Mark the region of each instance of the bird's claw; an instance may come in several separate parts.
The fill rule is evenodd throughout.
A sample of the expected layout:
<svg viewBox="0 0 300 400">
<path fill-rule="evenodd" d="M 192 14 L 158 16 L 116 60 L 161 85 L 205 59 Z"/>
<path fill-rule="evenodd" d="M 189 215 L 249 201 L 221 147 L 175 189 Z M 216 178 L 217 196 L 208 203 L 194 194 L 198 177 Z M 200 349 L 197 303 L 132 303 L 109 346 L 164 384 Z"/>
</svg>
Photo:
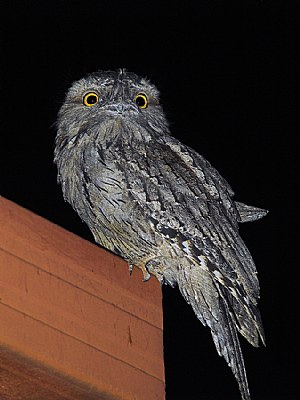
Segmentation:
<svg viewBox="0 0 300 400">
<path fill-rule="evenodd" d="M 134 265 L 130 263 L 128 264 L 129 266 L 129 273 L 131 277 L 133 271 Z"/>
<path fill-rule="evenodd" d="M 151 277 L 151 276 L 146 267 L 144 266 L 140 266 L 141 271 L 142 269 L 143 276 L 143 280 L 144 282 L 148 281 Z M 133 271 L 134 265 L 135 264 L 130 263 L 128 265 L 129 269 L 129 273 L 131 277 Z"/>
<path fill-rule="evenodd" d="M 147 282 L 151 277 L 150 273 L 145 269 L 144 271 L 144 269 L 142 270 L 143 274 L 143 282 Z"/>
<path fill-rule="evenodd" d="M 163 275 L 161 271 L 160 264 L 161 266 L 160 262 L 154 259 L 151 259 L 146 263 L 145 268 L 146 270 L 155 276 L 160 283 L 161 284 L 163 284 L 164 280 Z"/>
</svg>

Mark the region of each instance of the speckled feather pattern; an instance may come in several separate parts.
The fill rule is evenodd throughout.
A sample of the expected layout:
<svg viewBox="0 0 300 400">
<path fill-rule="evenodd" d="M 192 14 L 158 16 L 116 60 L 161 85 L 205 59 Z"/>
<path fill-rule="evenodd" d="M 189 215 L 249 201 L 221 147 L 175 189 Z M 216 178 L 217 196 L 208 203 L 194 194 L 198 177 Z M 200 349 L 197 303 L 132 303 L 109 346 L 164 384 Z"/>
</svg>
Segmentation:
<svg viewBox="0 0 300 400">
<path fill-rule="evenodd" d="M 249 252 L 238 232 L 238 223 L 260 219 L 267 211 L 233 201 L 233 190 L 214 168 L 199 154 L 170 135 L 168 123 L 159 102 L 159 91 L 146 80 L 124 70 L 94 73 L 74 83 L 67 94 L 58 116 L 55 159 L 58 169 L 58 181 L 61 185 L 64 197 L 88 225 L 97 243 L 126 259 L 130 265 L 136 265 L 143 270 L 145 281 L 153 274 L 162 283 L 177 286 L 201 322 L 209 327 L 218 353 L 225 358 L 237 380 L 243 400 L 250 399 L 243 358 L 237 335 L 239 331 L 253 346 L 258 346 L 260 337 L 264 343 L 264 334 L 257 304 L 259 289 L 256 268 Z M 84 95 L 90 92 L 96 93 L 99 99 L 97 103 L 89 107 L 83 104 Z M 149 105 L 141 109 L 134 100 L 138 92 L 146 95 Z"/>
</svg>

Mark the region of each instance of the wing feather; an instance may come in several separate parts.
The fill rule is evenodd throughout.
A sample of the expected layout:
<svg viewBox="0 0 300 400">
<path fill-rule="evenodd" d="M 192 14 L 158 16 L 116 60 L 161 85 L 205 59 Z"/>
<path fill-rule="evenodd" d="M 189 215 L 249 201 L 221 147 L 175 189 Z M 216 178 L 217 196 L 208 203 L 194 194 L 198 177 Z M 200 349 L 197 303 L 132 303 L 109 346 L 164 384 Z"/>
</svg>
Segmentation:
<svg viewBox="0 0 300 400">
<path fill-rule="evenodd" d="M 223 356 L 232 369 L 245 400 L 250 399 L 242 354 L 237 336 L 237 330 L 254 346 L 258 345 L 259 335 L 264 343 L 264 335 L 260 315 L 256 306 L 259 295 L 259 285 L 254 262 L 238 231 L 238 223 L 245 218 L 241 206 L 232 199 L 233 191 L 224 178 L 201 156 L 172 137 L 166 137 L 151 144 L 151 150 L 142 156 L 137 148 L 129 148 L 123 149 L 121 158 L 117 160 L 118 168 L 124 171 L 124 175 L 130 195 L 139 204 L 148 220 L 155 221 L 154 228 L 169 246 L 176 246 L 189 260 L 189 268 L 178 259 L 176 279 L 180 290 L 185 298 L 192 306 L 197 316 L 203 324 L 209 326 L 219 354 Z"/>
</svg>

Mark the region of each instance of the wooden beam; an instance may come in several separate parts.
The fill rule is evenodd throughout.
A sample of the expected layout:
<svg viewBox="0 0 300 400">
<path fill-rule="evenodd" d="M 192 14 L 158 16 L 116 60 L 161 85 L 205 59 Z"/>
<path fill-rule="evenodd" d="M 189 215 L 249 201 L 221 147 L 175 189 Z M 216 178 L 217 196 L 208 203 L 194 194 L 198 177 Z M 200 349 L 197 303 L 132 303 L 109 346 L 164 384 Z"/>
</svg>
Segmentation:
<svg viewBox="0 0 300 400">
<path fill-rule="evenodd" d="M 5 397 L 5 399 L 48 399 L 47 395 L 33 397 L 34 391 L 50 389 L 49 398 L 116 399 L 164 399 L 163 331 L 162 326 L 162 298 L 160 285 L 154 278 L 146 283 L 142 282 L 142 273 L 134 268 L 133 276 L 129 276 L 128 265 L 120 258 L 3 198 L 0 198 L 0 363 L 0 395 L 4 387 L 19 387 L 19 397 Z M 33 391 L 30 396 L 22 395 L 22 385 L 26 383 Z M 37 374 L 37 379 L 33 373 L 33 369 Z M 25 381 L 20 385 L 19 379 Z M 23 369 L 23 379 L 20 373 Z"/>
</svg>

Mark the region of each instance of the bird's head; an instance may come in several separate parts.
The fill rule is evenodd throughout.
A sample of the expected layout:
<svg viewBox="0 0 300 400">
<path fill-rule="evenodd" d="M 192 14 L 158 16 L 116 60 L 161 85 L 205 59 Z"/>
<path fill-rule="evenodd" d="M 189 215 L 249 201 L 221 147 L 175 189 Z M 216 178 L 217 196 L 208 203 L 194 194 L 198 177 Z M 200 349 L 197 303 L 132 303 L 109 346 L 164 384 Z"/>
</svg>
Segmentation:
<svg viewBox="0 0 300 400">
<path fill-rule="evenodd" d="M 104 118 L 106 119 L 147 119 L 162 113 L 159 101 L 159 93 L 155 86 L 145 79 L 123 69 L 116 71 L 100 71 L 89 75 L 73 83 L 66 95 L 65 101 L 59 112 L 59 121 L 70 118 L 71 122 L 75 119 L 77 123 L 81 121 L 91 120 Z"/>
<path fill-rule="evenodd" d="M 140 142 L 149 142 L 153 136 L 161 136 L 169 133 L 168 124 L 159 101 L 159 92 L 149 81 L 123 69 L 116 71 L 100 71 L 89 75 L 73 83 L 66 95 L 65 100 L 59 112 L 57 124 L 56 152 L 66 149 L 74 149 L 87 141 L 95 141 L 101 148 L 106 149 L 119 140 L 125 145 L 134 146 Z"/>
</svg>

